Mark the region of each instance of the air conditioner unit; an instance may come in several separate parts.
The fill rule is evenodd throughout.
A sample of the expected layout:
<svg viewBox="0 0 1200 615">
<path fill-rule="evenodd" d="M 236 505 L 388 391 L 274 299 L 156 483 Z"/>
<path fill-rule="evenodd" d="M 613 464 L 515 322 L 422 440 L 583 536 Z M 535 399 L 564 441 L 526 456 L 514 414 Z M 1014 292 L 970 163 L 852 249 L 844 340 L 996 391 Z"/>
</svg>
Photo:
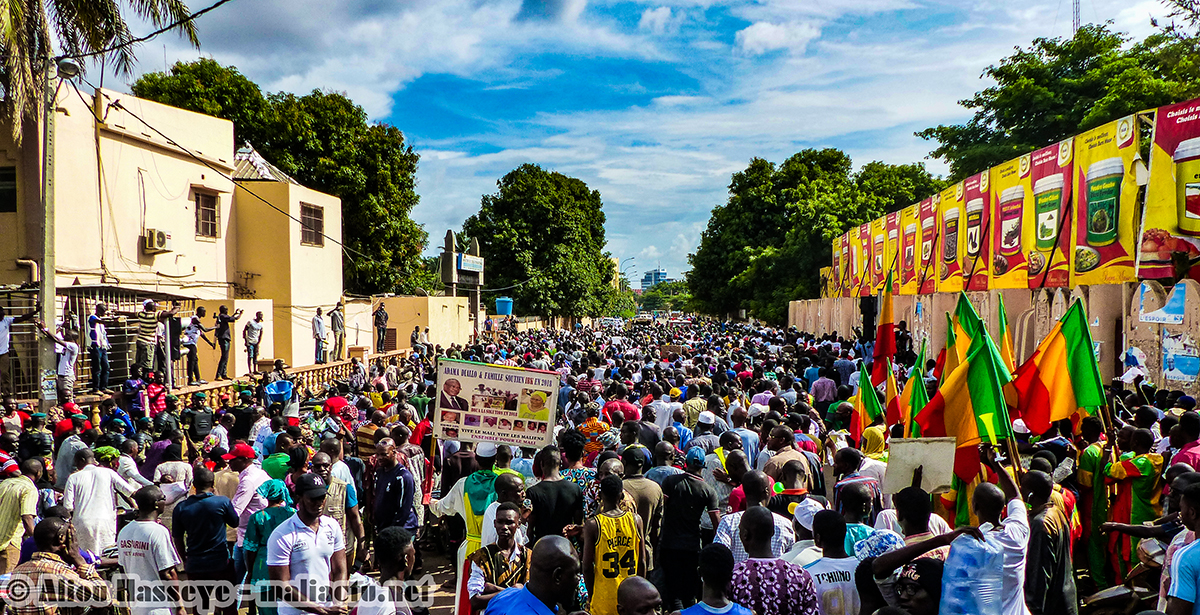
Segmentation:
<svg viewBox="0 0 1200 615">
<path fill-rule="evenodd" d="M 171 235 L 165 231 L 156 229 L 146 229 L 143 236 L 143 251 L 148 254 L 157 254 L 172 251 Z"/>
</svg>

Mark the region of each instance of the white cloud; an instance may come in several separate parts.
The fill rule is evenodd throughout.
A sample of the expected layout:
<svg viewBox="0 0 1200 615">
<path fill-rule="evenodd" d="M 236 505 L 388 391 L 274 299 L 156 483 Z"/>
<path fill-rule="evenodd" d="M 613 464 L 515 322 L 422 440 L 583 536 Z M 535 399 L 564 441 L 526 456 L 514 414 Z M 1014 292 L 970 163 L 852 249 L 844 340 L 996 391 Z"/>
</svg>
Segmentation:
<svg viewBox="0 0 1200 615">
<path fill-rule="evenodd" d="M 661 35 L 665 33 L 674 26 L 672 11 L 671 7 L 664 6 L 652 9 L 647 9 L 642 12 L 638 27 L 642 30 L 647 30 L 656 35 Z"/>
<path fill-rule="evenodd" d="M 803 53 L 809 42 L 820 35 L 820 28 L 811 23 L 803 22 L 794 22 L 779 24 L 764 22 L 757 22 L 736 33 L 736 42 L 743 51 L 751 55 L 759 55 L 773 51 L 786 49 L 794 53 Z"/>
</svg>

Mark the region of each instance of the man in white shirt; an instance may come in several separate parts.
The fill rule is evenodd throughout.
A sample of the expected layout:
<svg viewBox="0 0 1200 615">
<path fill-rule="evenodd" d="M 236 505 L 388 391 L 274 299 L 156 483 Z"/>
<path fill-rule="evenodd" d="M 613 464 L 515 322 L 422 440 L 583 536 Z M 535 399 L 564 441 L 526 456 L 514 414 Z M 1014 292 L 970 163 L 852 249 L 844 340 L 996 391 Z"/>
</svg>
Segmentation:
<svg viewBox="0 0 1200 615">
<path fill-rule="evenodd" d="M 742 542 L 739 531 L 741 520 L 745 511 L 739 511 L 722 516 L 715 533 L 714 542 L 723 544 L 730 548 L 736 563 L 744 562 L 749 556 Z M 770 497 L 770 491 L 773 481 L 761 471 L 750 471 L 745 473 L 742 479 L 742 485 L 746 498 L 746 510 L 758 506 L 765 506 Z M 795 535 L 790 520 L 773 512 L 771 515 L 775 525 L 775 530 L 770 542 L 772 553 L 775 557 L 781 557 L 790 550 L 795 542 Z"/>
<path fill-rule="evenodd" d="M 89 447 L 76 452 L 74 465 L 78 469 L 66 479 L 62 505 L 72 512 L 72 524 L 75 528 L 77 541 L 80 548 L 99 555 L 106 548 L 116 543 L 117 512 L 115 505 L 115 495 L 117 490 L 128 496 L 133 494 L 138 488 L 119 476 L 113 469 L 97 465 L 94 452 Z"/>
<path fill-rule="evenodd" d="M 135 459 L 139 452 L 139 445 L 135 439 L 130 438 L 125 440 L 121 444 L 121 455 L 119 458 L 117 472 L 119 476 L 132 484 L 138 485 L 142 487 L 154 484 L 140 473 Z"/>
<path fill-rule="evenodd" d="M 317 474 L 307 473 L 294 480 L 297 498 L 297 512 L 273 531 L 268 541 L 267 564 L 270 581 L 281 585 L 281 599 L 277 604 L 279 615 L 301 615 L 308 612 L 317 615 L 340 615 L 344 614 L 344 587 L 339 588 L 348 578 L 344 536 L 337 521 L 321 514 L 328 486 Z"/>
<path fill-rule="evenodd" d="M 126 574 L 134 578 L 142 599 L 129 601 L 134 615 L 184 615 L 183 606 L 170 596 L 178 596 L 178 575 L 175 568 L 182 562 L 172 542 L 169 530 L 157 521 L 166 504 L 166 498 L 157 486 L 151 485 L 140 488 L 134 495 L 134 501 L 138 507 L 137 518 L 122 529 L 118 537 L 118 562 Z M 144 591 L 149 587 L 161 588 L 151 592 Z"/>
<path fill-rule="evenodd" d="M 828 510 L 823 510 L 816 513 L 812 522 L 815 545 L 822 549 L 823 556 L 818 560 L 810 563 L 803 568 L 812 576 L 817 594 L 821 597 L 822 615 L 853 615 L 859 612 L 860 602 L 855 580 L 855 572 L 859 562 L 857 558 L 847 555 L 845 548 L 846 523 L 839 513 Z"/>
<path fill-rule="evenodd" d="M 1024 598 L 1026 551 L 1030 534 L 1027 511 L 1012 475 L 998 463 L 994 449 L 987 444 L 981 448 L 981 461 L 999 477 L 1000 488 L 990 483 L 982 483 L 975 490 L 972 503 L 972 507 L 980 522 L 979 531 L 994 538 L 1002 545 L 1004 553 L 1004 574 L 1002 592 L 1002 615 L 1028 615 L 1029 611 Z M 1006 511 L 1007 515 L 1003 522 L 1000 521 L 1002 511 Z"/>
<path fill-rule="evenodd" d="M 57 369 L 57 394 L 59 403 L 73 402 L 74 396 L 74 388 L 76 375 L 75 366 L 80 350 L 77 340 L 79 335 L 73 330 L 65 330 L 61 336 L 51 332 L 44 324 L 40 323 L 42 333 L 58 344 L 61 348 Z"/>
<path fill-rule="evenodd" d="M 364 576 L 354 575 L 361 580 L 361 591 L 357 609 L 357 615 L 407 615 L 412 612 L 404 598 L 402 589 L 398 584 L 404 581 L 411 572 L 416 558 L 416 551 L 411 533 L 399 526 L 392 526 L 380 531 L 374 541 L 376 549 L 376 564 L 379 570 L 379 581 Z"/>
</svg>

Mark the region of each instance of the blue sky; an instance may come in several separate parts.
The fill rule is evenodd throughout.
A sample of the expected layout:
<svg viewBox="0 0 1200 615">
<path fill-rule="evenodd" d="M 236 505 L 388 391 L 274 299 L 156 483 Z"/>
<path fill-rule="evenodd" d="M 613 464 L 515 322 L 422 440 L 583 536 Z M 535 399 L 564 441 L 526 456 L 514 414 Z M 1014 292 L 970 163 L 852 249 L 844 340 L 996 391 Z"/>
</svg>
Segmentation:
<svg viewBox="0 0 1200 615">
<path fill-rule="evenodd" d="M 266 89 L 305 92 L 315 88 L 344 91 L 374 118 L 400 127 L 421 155 L 417 189 L 422 199 L 412 216 L 430 232 L 432 255 L 447 227 L 457 229 L 504 174 L 527 161 L 574 176 L 601 192 L 607 216 L 608 249 L 619 258 L 636 257 L 633 279 L 659 264 L 675 277 L 685 269 L 713 206 L 725 201 L 729 177 L 756 156 L 777 162 L 806 147 L 842 147 L 860 165 L 875 159 L 897 164 L 923 160 L 932 146 L 912 135 L 917 129 L 967 119 L 958 101 L 989 85 L 979 77 L 983 68 L 1039 36 L 1068 36 L 1071 28 L 1071 0 L 760 0 L 756 2 L 556 0 L 359 0 L 344 3 L 309 0 L 239 0 L 200 20 L 203 54 L 239 68 Z M 1150 18 L 1166 14 L 1157 0 L 1081 0 L 1084 22 L 1112 20 L 1117 28 L 1140 38 L 1151 31 Z M 141 71 L 162 70 L 165 62 L 197 56 L 174 41 L 164 41 L 160 60 L 155 44 L 142 49 Z M 939 161 L 925 161 L 936 174 L 946 170 Z"/>
</svg>

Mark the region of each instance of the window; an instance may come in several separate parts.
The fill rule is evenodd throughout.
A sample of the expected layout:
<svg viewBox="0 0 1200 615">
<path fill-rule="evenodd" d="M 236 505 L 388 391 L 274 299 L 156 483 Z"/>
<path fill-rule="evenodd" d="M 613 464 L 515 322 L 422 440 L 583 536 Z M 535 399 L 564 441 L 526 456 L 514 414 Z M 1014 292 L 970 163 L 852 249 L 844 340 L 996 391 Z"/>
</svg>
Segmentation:
<svg viewBox="0 0 1200 615">
<path fill-rule="evenodd" d="M 196 224 L 196 236 L 214 238 L 218 237 L 219 213 L 216 195 L 198 192 L 195 194 Z"/>
<path fill-rule="evenodd" d="M 301 225 L 301 243 L 305 245 L 323 246 L 324 242 L 324 227 L 323 208 L 316 206 L 301 203 L 301 213 L 300 217 Z"/>
<path fill-rule="evenodd" d="M 16 167 L 0 167 L 0 213 L 15 213 L 17 209 Z"/>
</svg>

